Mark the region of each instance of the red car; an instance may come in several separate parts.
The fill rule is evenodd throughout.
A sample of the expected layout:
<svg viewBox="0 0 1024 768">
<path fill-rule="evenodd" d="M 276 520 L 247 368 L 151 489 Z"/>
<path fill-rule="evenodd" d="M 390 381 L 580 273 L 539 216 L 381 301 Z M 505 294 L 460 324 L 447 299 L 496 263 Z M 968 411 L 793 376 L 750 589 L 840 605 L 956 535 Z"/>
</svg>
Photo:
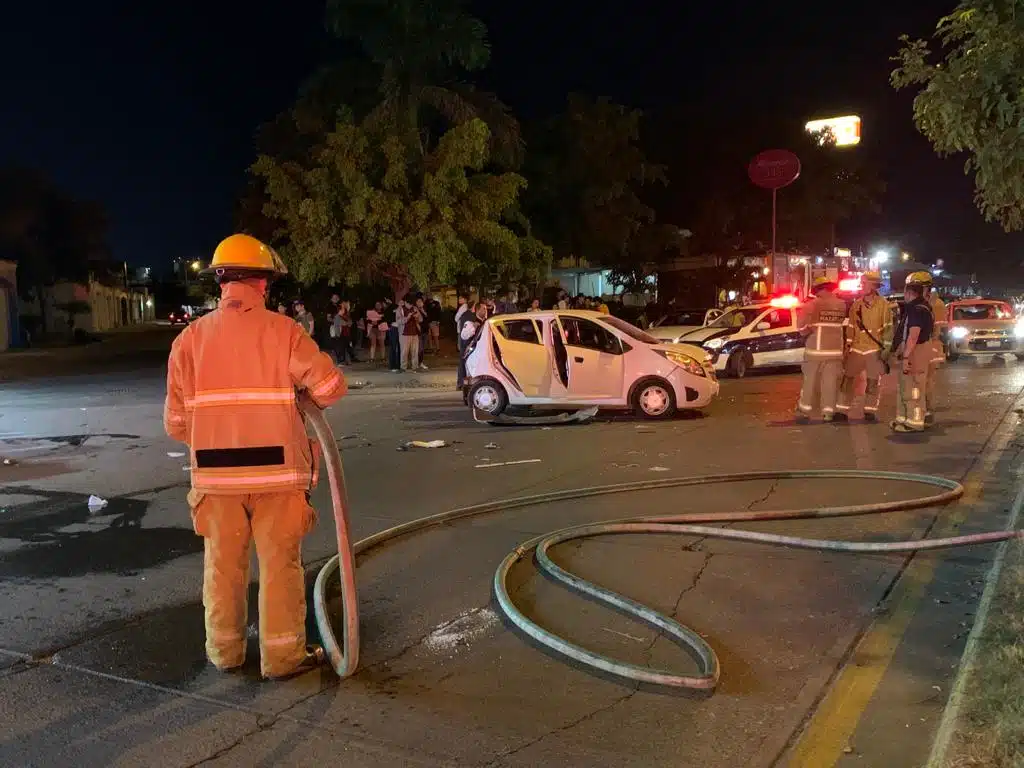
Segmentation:
<svg viewBox="0 0 1024 768">
<path fill-rule="evenodd" d="M 169 313 L 169 321 L 172 326 L 177 325 L 187 325 L 192 319 L 191 314 L 183 308 Z"/>
</svg>

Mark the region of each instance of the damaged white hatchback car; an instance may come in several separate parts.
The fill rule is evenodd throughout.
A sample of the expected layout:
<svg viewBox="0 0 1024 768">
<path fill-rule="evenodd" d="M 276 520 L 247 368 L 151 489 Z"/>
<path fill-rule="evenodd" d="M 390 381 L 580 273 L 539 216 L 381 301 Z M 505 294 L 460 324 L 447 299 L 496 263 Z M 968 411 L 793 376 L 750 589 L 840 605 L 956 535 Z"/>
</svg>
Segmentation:
<svg viewBox="0 0 1024 768">
<path fill-rule="evenodd" d="M 467 402 L 474 410 L 496 418 L 510 405 L 560 409 L 593 407 L 631 409 L 645 418 L 669 418 L 679 409 L 698 409 L 707 406 L 719 391 L 719 384 L 705 352 L 698 347 L 682 344 L 666 344 L 618 318 L 592 311 L 554 310 L 494 316 L 486 321 L 465 351 Z"/>
</svg>

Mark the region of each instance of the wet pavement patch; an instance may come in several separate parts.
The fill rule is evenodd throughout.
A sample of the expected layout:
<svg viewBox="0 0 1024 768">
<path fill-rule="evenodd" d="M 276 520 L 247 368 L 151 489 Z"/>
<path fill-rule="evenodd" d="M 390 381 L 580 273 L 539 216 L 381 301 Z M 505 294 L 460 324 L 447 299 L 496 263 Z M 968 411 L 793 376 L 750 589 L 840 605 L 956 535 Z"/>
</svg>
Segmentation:
<svg viewBox="0 0 1024 768">
<path fill-rule="evenodd" d="M 36 437 L 22 436 L 14 438 L 0 439 L 0 443 L 10 447 L 18 447 L 43 443 L 52 443 L 69 445 L 73 447 L 79 447 L 91 438 L 122 439 L 140 439 L 140 435 L 120 433 L 97 433 L 95 434 L 83 434 L 52 436 L 40 436 Z"/>
<path fill-rule="evenodd" d="M 9 508 L 0 518 L 0 539 L 19 541 L 23 545 L 0 555 L 0 580 L 67 578 L 96 574 L 133 575 L 183 556 L 202 552 L 202 540 L 191 529 L 169 527 L 149 528 L 141 526 L 151 502 L 129 497 L 112 498 L 99 514 L 89 512 L 87 494 L 0 487 L 0 493 L 27 492 L 43 499 Z"/>
</svg>

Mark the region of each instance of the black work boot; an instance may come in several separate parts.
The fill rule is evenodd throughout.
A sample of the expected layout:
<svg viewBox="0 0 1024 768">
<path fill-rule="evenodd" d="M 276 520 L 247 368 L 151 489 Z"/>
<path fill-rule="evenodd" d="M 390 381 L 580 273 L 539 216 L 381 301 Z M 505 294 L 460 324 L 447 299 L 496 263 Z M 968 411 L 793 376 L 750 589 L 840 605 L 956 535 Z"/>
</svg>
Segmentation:
<svg viewBox="0 0 1024 768">
<path fill-rule="evenodd" d="M 842 411 L 837 411 L 833 416 L 833 421 L 838 422 L 848 422 L 849 418 L 847 413 Z"/>
</svg>

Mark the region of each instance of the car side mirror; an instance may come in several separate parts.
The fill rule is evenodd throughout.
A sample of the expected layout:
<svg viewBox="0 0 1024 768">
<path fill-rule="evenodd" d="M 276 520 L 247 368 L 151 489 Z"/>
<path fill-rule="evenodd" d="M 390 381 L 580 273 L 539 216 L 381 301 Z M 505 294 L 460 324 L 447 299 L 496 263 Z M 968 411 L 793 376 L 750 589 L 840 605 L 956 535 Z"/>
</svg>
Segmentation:
<svg viewBox="0 0 1024 768">
<path fill-rule="evenodd" d="M 760 322 L 756 327 L 756 331 L 765 331 L 770 329 L 771 327 L 770 323 L 766 322 Z"/>
</svg>

